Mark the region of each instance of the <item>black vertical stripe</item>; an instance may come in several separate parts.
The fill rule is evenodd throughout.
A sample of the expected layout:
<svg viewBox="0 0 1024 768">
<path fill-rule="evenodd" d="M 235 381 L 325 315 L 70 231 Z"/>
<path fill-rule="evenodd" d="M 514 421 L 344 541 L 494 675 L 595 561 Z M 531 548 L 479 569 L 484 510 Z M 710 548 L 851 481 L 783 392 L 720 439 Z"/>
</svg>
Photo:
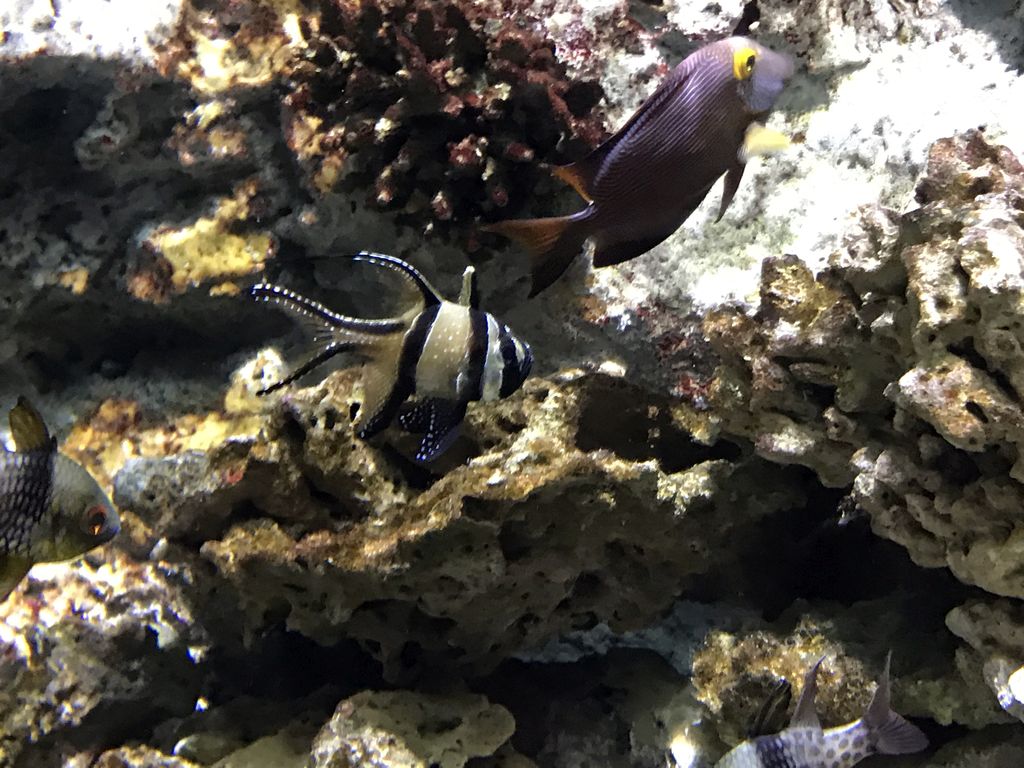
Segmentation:
<svg viewBox="0 0 1024 768">
<path fill-rule="evenodd" d="M 416 317 L 409 331 L 406 335 L 400 355 L 398 369 L 398 377 L 399 381 L 405 380 L 411 384 L 413 393 L 415 390 L 415 382 L 416 368 L 423 353 L 426 341 L 435 323 L 440 309 L 440 305 L 433 305 L 428 307 Z"/>
<path fill-rule="evenodd" d="M 518 363 L 514 341 L 510 333 L 502 328 L 500 332 L 500 350 L 502 361 L 501 383 L 499 394 L 501 398 L 507 397 L 514 392 L 519 385 Z"/>
<path fill-rule="evenodd" d="M 483 396 L 483 377 L 488 345 L 488 326 L 486 313 L 476 310 L 469 310 L 470 328 L 470 337 L 468 342 L 467 378 L 468 388 L 467 395 L 462 401 L 480 401 Z"/>
<path fill-rule="evenodd" d="M 436 320 L 440 305 L 434 305 L 428 307 L 416 317 L 405 337 L 399 355 L 396 379 L 388 396 L 377 412 L 370 417 L 359 433 L 360 438 L 366 439 L 382 431 L 396 416 L 401 406 L 416 390 L 415 374 L 417 365 L 422 355 L 427 337 Z"/>
</svg>

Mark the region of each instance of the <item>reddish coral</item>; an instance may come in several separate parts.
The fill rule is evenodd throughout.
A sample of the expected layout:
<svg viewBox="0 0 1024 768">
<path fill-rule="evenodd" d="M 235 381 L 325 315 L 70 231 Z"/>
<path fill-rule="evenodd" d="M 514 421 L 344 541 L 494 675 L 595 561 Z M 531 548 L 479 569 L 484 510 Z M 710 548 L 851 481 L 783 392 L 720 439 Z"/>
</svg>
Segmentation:
<svg viewBox="0 0 1024 768">
<path fill-rule="evenodd" d="M 543 176 L 536 161 L 562 162 L 579 156 L 606 135 L 603 118 L 595 109 L 603 94 L 599 83 L 569 78 L 539 20 L 523 13 L 516 0 L 487 0 L 473 4 L 448 0 L 332 0 L 324 4 L 316 29 L 310 16 L 303 31 L 310 46 L 292 70 L 286 103 L 286 134 L 317 192 L 370 190 L 368 204 L 398 213 L 400 220 L 438 234 L 469 236 L 467 224 L 478 218 L 497 219 L 516 214 Z"/>
</svg>

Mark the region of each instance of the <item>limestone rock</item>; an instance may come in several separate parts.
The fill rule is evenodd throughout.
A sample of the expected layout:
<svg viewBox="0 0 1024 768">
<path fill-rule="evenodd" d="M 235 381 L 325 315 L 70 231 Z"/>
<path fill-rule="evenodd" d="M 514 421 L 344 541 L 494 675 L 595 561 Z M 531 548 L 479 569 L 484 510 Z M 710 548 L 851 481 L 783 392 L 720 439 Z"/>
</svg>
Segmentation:
<svg viewBox="0 0 1024 768">
<path fill-rule="evenodd" d="M 365 691 L 341 702 L 334 716 L 324 727 L 314 742 L 310 763 L 311 768 L 354 768 L 360 766 L 379 768 L 462 768 L 471 758 L 492 756 L 513 733 L 516 724 L 506 709 L 489 702 L 484 696 L 469 694 L 424 694 L 407 691 Z"/>
</svg>

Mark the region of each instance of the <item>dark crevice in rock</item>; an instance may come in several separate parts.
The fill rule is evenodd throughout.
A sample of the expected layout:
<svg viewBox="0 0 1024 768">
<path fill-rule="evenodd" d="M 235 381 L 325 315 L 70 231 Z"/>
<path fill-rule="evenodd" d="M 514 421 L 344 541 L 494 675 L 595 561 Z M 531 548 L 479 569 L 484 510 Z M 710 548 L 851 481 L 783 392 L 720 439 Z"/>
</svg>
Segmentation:
<svg viewBox="0 0 1024 768">
<path fill-rule="evenodd" d="M 621 458 L 632 461 L 656 460 L 663 472 L 671 474 L 705 461 L 719 460 L 736 461 L 744 452 L 737 444 L 724 440 L 708 445 L 702 444 L 672 420 L 670 400 L 609 377 L 599 377 L 586 389 L 586 399 L 580 411 L 576 444 L 581 451 L 609 450 Z"/>
</svg>

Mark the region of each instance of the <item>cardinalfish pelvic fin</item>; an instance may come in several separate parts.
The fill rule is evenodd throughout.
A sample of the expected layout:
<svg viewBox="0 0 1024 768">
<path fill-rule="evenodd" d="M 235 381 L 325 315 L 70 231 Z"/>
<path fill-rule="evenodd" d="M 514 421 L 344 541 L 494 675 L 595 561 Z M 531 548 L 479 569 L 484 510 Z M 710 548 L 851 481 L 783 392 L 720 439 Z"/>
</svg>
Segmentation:
<svg viewBox="0 0 1024 768">
<path fill-rule="evenodd" d="M 469 402 L 505 398 L 520 388 L 531 370 L 533 357 L 529 346 L 489 313 L 478 309 L 479 293 L 473 267 L 466 268 L 459 303 L 444 300 L 420 272 L 400 258 L 363 251 L 351 258 L 397 272 L 416 289 L 418 300 L 399 317 L 367 319 L 342 315 L 280 286 L 260 282 L 250 292 L 256 300 L 277 304 L 311 329 L 314 347 L 310 354 L 283 379 L 258 393 L 266 394 L 287 385 L 342 352 L 355 352 L 364 359 L 362 378 L 363 400 L 354 428 L 364 440 L 382 431 L 397 416 L 404 430 L 424 434 L 416 459 L 427 463 L 445 451 L 456 438 Z"/>
<path fill-rule="evenodd" d="M 725 188 L 717 219 L 721 218 L 735 195 L 749 157 L 782 149 L 790 142 L 785 136 L 761 125 L 793 72 L 793 60 L 744 37 L 731 37 L 700 48 L 682 61 L 619 131 L 579 162 L 553 169 L 554 175 L 572 186 L 589 205 L 571 216 L 505 221 L 483 226 L 484 230 L 508 236 L 527 248 L 531 258 L 532 297 L 561 277 L 589 237 L 594 242 L 594 266 L 599 267 L 622 263 L 645 253 L 673 233 L 702 202 L 715 182 L 725 174 Z"/>
</svg>

